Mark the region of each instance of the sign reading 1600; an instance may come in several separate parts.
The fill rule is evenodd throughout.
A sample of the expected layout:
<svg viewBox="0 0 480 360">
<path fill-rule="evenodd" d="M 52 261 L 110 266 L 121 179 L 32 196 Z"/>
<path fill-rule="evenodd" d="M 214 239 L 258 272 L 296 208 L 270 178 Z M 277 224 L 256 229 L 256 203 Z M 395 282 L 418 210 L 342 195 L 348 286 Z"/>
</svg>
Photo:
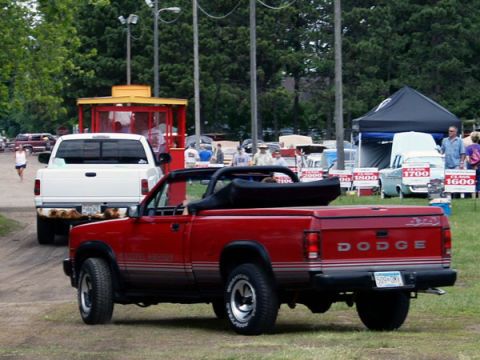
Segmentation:
<svg viewBox="0 0 480 360">
<path fill-rule="evenodd" d="M 475 178 L 471 177 L 446 177 L 445 180 L 445 184 L 448 185 L 475 185 Z"/>
<path fill-rule="evenodd" d="M 476 179 L 475 170 L 455 170 L 447 169 L 445 172 L 445 176 L 444 183 L 446 192 L 475 192 L 475 183 Z"/>
</svg>

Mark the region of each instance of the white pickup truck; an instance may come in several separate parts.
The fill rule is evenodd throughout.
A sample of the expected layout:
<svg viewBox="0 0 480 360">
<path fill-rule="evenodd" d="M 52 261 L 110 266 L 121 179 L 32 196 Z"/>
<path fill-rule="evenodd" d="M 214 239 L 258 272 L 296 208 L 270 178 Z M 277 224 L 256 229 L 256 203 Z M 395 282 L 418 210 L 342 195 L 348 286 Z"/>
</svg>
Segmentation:
<svg viewBox="0 0 480 360">
<path fill-rule="evenodd" d="M 57 141 L 51 153 L 43 153 L 39 155 L 39 161 L 48 164 L 46 168 L 38 170 L 34 188 L 37 217 L 37 239 L 40 244 L 52 243 L 56 233 L 67 233 L 71 225 L 92 221 L 122 217 L 130 205 L 138 204 L 163 175 L 158 162 L 147 139 L 141 135 L 110 133 L 97 133 L 95 134 L 79 134 L 62 136 Z"/>
</svg>

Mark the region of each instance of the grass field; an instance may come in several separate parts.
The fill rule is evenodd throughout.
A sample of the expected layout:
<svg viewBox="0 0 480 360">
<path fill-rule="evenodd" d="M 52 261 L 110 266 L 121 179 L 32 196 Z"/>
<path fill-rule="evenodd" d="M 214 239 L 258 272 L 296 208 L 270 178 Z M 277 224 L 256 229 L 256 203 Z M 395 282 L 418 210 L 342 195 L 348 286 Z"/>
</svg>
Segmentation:
<svg viewBox="0 0 480 360">
<path fill-rule="evenodd" d="M 416 300 L 412 300 L 410 313 L 405 323 L 397 332 L 374 332 L 366 330 L 358 318 L 355 309 L 342 304 L 334 304 L 331 310 L 324 314 L 313 314 L 301 305 L 292 310 L 283 305 L 273 334 L 251 337 L 235 335 L 223 320 L 216 320 L 209 305 L 186 305 L 164 304 L 143 309 L 133 306 L 116 306 L 112 324 L 104 326 L 87 326 L 81 322 L 72 288 L 72 302 L 50 305 L 34 317 L 28 327 L 36 330 L 32 335 L 17 338 L 15 334 L 25 330 L 19 326 L 10 328 L 9 342 L 0 347 L 0 358 L 65 359 L 280 359 L 480 359 L 480 268 L 479 264 L 480 246 L 480 200 L 476 207 L 473 199 L 455 199 L 452 205 L 451 223 L 453 236 L 453 267 L 460 272 L 456 286 L 444 289 L 448 292 L 443 296 L 420 294 Z M 427 205 L 427 199 L 380 199 L 376 197 L 352 197 L 339 198 L 334 204 L 382 204 Z"/>
<path fill-rule="evenodd" d="M 4 236 L 11 232 L 12 231 L 19 229 L 21 227 L 19 223 L 13 220 L 3 217 L 5 216 L 0 215 L 0 236 Z"/>
</svg>

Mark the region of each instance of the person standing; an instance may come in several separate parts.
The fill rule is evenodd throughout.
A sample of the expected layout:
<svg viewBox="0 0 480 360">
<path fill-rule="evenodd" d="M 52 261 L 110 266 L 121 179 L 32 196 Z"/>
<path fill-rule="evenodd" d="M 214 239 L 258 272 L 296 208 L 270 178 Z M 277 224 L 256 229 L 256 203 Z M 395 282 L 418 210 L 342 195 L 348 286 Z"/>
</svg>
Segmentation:
<svg viewBox="0 0 480 360">
<path fill-rule="evenodd" d="M 212 156 L 212 151 L 211 151 L 207 149 L 206 148 L 204 144 L 201 144 L 200 146 L 200 150 L 199 155 L 200 161 L 205 162 L 209 162 Z"/>
<path fill-rule="evenodd" d="M 237 153 L 234 154 L 232 161 L 232 166 L 248 166 L 250 161 L 250 159 L 249 155 L 245 153 L 244 149 L 240 146 L 236 149 L 238 150 Z"/>
<path fill-rule="evenodd" d="M 273 165 L 283 166 L 288 167 L 288 165 L 286 161 L 282 156 L 280 150 L 276 150 L 273 154 Z"/>
<path fill-rule="evenodd" d="M 472 132 L 471 136 L 472 144 L 467 147 L 466 149 L 467 169 L 471 169 L 476 171 L 476 184 L 475 191 L 478 197 L 480 194 L 480 132 Z"/>
<path fill-rule="evenodd" d="M 441 148 L 441 152 L 445 155 L 445 169 L 464 169 L 465 153 L 465 148 L 462 140 L 457 136 L 458 130 L 455 126 L 450 126 L 448 132 L 448 137 L 442 140 Z"/>
<path fill-rule="evenodd" d="M 185 158 L 185 167 L 188 168 L 194 168 L 196 165 L 196 163 L 199 159 L 199 154 L 196 149 L 195 149 L 193 144 L 191 144 L 187 150 L 186 149 L 184 154 Z"/>
<path fill-rule="evenodd" d="M 222 150 L 222 145 L 219 143 L 218 143 L 216 148 L 215 157 L 215 163 L 218 164 L 224 164 L 224 154 Z"/>
<path fill-rule="evenodd" d="M 259 151 L 254 155 L 253 160 L 253 165 L 261 166 L 265 166 L 272 165 L 273 161 L 272 157 L 268 151 L 268 146 L 265 144 L 262 144 L 258 145 Z"/>
<path fill-rule="evenodd" d="M 15 166 L 17 173 L 20 178 L 20 181 L 23 181 L 23 174 L 26 167 L 27 161 L 27 154 L 22 145 L 19 145 L 15 152 Z"/>
</svg>

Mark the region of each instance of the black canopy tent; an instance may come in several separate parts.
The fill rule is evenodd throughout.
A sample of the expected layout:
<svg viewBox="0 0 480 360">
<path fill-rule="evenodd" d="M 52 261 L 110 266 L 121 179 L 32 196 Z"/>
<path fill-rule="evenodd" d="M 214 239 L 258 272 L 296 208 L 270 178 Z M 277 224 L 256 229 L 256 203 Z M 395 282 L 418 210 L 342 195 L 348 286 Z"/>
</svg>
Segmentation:
<svg viewBox="0 0 480 360">
<path fill-rule="evenodd" d="M 460 129 L 461 123 L 460 119 L 436 102 L 408 86 L 405 86 L 376 106 L 362 117 L 353 120 L 352 129 L 357 135 L 355 142 L 359 145 L 358 165 L 362 167 L 377 167 L 382 168 L 387 167 L 391 149 L 391 141 L 395 133 L 411 131 L 430 133 L 436 140 L 440 140 L 447 133 L 448 127 L 453 125 Z"/>
</svg>

